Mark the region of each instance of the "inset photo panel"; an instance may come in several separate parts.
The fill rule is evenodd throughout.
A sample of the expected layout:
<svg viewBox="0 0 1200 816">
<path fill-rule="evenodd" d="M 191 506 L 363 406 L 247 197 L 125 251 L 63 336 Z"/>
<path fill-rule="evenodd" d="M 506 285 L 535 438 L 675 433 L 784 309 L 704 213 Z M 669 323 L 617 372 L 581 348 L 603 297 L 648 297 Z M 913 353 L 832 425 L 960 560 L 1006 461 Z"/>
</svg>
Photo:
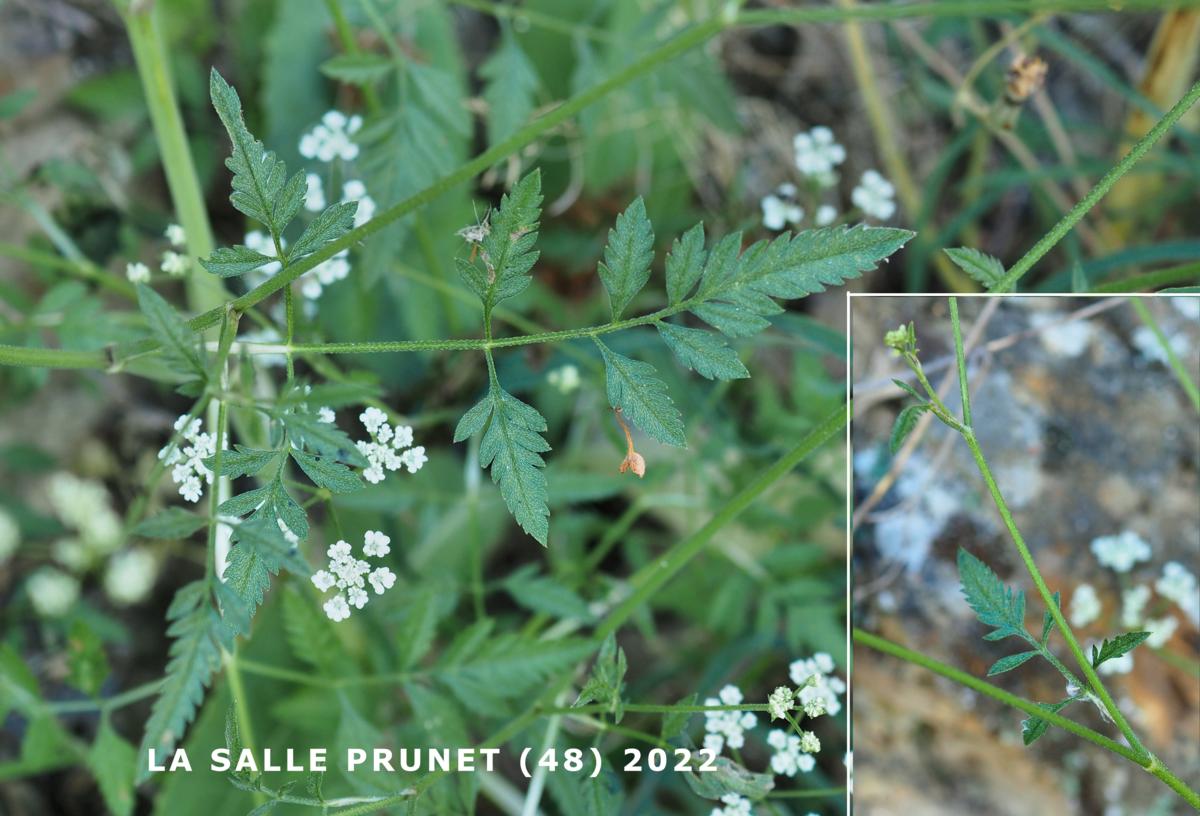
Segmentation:
<svg viewBox="0 0 1200 816">
<path fill-rule="evenodd" d="M 1182 295 L 1144 297 L 943 296 L 854 296 L 850 297 L 852 509 L 850 513 L 853 643 L 852 709 L 856 812 L 876 816 L 1064 814 L 1120 816 L 1190 812 L 1200 783 L 1200 499 L 1200 296 Z"/>
</svg>

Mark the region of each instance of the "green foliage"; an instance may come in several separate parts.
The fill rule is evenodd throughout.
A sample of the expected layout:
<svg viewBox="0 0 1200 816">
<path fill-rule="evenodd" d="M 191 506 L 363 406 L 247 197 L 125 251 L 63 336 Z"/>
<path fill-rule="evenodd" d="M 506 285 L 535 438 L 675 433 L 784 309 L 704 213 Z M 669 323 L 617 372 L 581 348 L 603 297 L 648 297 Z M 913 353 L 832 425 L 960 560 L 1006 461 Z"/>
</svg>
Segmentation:
<svg viewBox="0 0 1200 816">
<path fill-rule="evenodd" d="M 1034 657 L 1038 656 L 1040 652 L 1036 650 L 1032 650 L 1007 656 L 995 662 L 988 670 L 987 676 L 994 676 L 1015 669 Z"/>
<path fill-rule="evenodd" d="M 1092 667 L 1098 669 L 1104 662 L 1121 657 L 1130 652 L 1143 643 L 1152 634 L 1149 632 L 1138 631 L 1120 634 L 1111 640 L 1105 639 L 1100 647 L 1093 646 L 1091 654 Z"/>
<path fill-rule="evenodd" d="M 616 644 L 615 635 L 610 635 L 603 643 L 588 679 L 580 691 L 573 706 L 580 706 L 592 702 L 604 704 L 612 715 L 615 723 L 620 723 L 624 715 L 624 704 L 621 693 L 624 677 L 627 670 L 627 663 L 624 650 Z"/>
<path fill-rule="evenodd" d="M 567 638 L 550 641 L 530 641 L 509 633 L 496 633 L 467 653 L 455 653 L 433 672 L 434 676 L 453 693 L 468 709 L 483 714 L 492 713 L 507 701 L 515 700 L 529 693 L 550 677 L 564 670 L 592 652 L 592 644 L 588 640 Z"/>
<path fill-rule="evenodd" d="M 1047 645 L 1054 623 L 1054 617 L 1048 608 L 1044 613 L 1043 618 L 1043 624 L 1040 642 L 1043 646 Z M 1061 610 L 1061 597 L 1059 592 L 1054 592 L 1053 599 L 1055 607 Z"/>
<path fill-rule="evenodd" d="M 503 141 L 519 129 L 528 119 L 534 108 L 535 93 L 539 85 L 537 73 L 520 47 L 511 30 L 506 26 L 503 30 L 498 48 L 480 68 L 480 74 L 486 81 L 483 97 L 488 106 L 488 145 L 494 145 Z"/>
<path fill-rule="evenodd" d="M 463 279 L 483 303 L 486 315 L 498 303 L 522 292 L 533 281 L 530 272 L 539 255 L 533 248 L 536 241 L 542 201 L 540 172 L 536 171 L 527 175 L 508 193 L 503 196 L 499 207 L 491 218 L 482 241 L 477 262 L 459 259 L 458 266 Z"/>
<path fill-rule="evenodd" d="M 539 575 L 536 566 L 516 570 L 503 580 L 503 587 L 519 605 L 532 611 L 550 615 L 557 618 L 587 620 L 591 618 L 587 603 L 574 591 L 552 577 Z"/>
<path fill-rule="evenodd" d="M 142 521 L 133 528 L 132 532 L 136 535 L 154 539 L 185 539 L 208 525 L 208 518 L 173 506 Z"/>
<path fill-rule="evenodd" d="M 97 696 L 103 683 L 109 674 L 110 668 L 101 638 L 85 620 L 80 619 L 72 623 L 67 643 L 67 656 L 70 684 L 92 697 Z"/>
<path fill-rule="evenodd" d="M 727 380 L 747 378 L 751 375 L 736 354 L 719 336 L 709 331 L 689 328 L 665 322 L 655 324 L 661 336 L 681 364 L 710 380 Z"/>
<path fill-rule="evenodd" d="M 547 428 L 545 419 L 538 411 L 507 392 L 493 381 L 487 395 L 463 416 L 455 430 L 454 441 L 460 442 L 483 431 L 479 452 L 479 466 L 491 469 L 492 480 L 498 485 L 505 503 L 522 529 L 543 545 L 547 545 L 549 512 L 546 478 L 543 470 L 545 463 L 540 454 L 551 449 L 543 436 Z"/>
<path fill-rule="evenodd" d="M 652 437 L 661 442 L 682 447 L 686 446 L 682 417 L 674 405 L 663 382 L 652 365 L 625 356 L 613 351 L 597 338 L 595 341 L 605 362 L 607 398 L 613 407 L 621 410 L 628 419 Z"/>
<path fill-rule="evenodd" d="M 693 792 L 706 799 L 717 800 L 727 794 L 734 793 L 754 801 L 764 799 L 775 787 L 774 775 L 752 772 L 740 764 L 724 756 L 719 756 L 712 765 L 716 767 L 702 773 L 694 770 L 684 774 L 684 779 Z"/>
<path fill-rule="evenodd" d="M 1012 636 L 1028 639 L 1029 635 L 1024 626 L 1025 602 L 1024 592 L 1007 587 L 984 562 L 960 548 L 958 552 L 957 561 L 961 587 L 964 596 L 980 621 L 995 629 L 984 637 L 990 641 Z"/>
<path fill-rule="evenodd" d="M 391 73 L 394 67 L 390 60 L 377 54 L 363 52 L 340 54 L 327 60 L 320 65 L 321 74 L 344 83 L 363 86 L 374 84 Z"/>
<path fill-rule="evenodd" d="M 915 405 L 906 406 L 900 413 L 895 420 L 889 441 L 889 450 L 894 455 L 898 452 L 905 440 L 916 426 L 922 414 L 932 407 L 927 404 L 923 403 Z"/>
<path fill-rule="evenodd" d="M 1006 288 L 998 288 L 1005 276 L 1006 271 L 1002 263 L 994 257 L 975 249 L 963 247 L 944 250 L 945 254 L 961 269 L 986 290 L 997 292 L 1010 291 Z"/>
<path fill-rule="evenodd" d="M 163 297 L 144 284 L 138 284 L 137 291 L 139 305 L 149 327 L 162 349 L 163 359 L 174 372 L 185 379 L 202 379 L 207 375 L 203 350 L 197 335 Z"/>
<path fill-rule="evenodd" d="M 650 263 L 653 259 L 654 234 L 643 201 L 639 196 L 622 214 L 617 217 L 615 227 L 608 233 L 608 243 L 604 251 L 605 260 L 598 267 L 599 276 L 609 295 L 613 321 L 619 320 L 625 309 L 650 278 Z"/>
<path fill-rule="evenodd" d="M 1030 716 L 1022 721 L 1022 738 L 1025 745 L 1029 746 L 1046 733 L 1050 726 L 1049 722 L 1039 717 Z M 1052 704 L 1038 703 L 1038 706 L 1052 713 L 1058 713 L 1077 698 L 1071 698 L 1060 702 Z"/>
<path fill-rule="evenodd" d="M 130 816 L 133 812 L 135 800 L 134 791 L 134 778 L 137 767 L 137 759 L 134 747 L 116 733 L 107 716 L 101 718 L 100 727 L 87 755 L 87 764 L 97 782 L 106 807 L 113 816 Z"/>
</svg>

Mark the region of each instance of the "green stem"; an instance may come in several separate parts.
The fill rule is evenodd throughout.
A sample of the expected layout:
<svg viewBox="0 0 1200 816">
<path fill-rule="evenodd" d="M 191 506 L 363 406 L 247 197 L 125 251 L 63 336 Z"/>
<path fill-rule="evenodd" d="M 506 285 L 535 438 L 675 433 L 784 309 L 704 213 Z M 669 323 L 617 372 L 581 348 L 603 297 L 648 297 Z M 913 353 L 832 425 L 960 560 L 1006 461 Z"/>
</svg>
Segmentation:
<svg viewBox="0 0 1200 816">
<path fill-rule="evenodd" d="M 107 369 L 111 363 L 110 355 L 104 351 L 79 351 L 6 345 L 0 344 L 0 365 L 72 369 Z"/>
<path fill-rule="evenodd" d="M 211 308 L 225 300 L 226 292 L 219 279 L 205 272 L 195 261 L 211 254 L 214 248 L 213 235 L 175 93 L 165 46 L 158 19 L 161 3 L 129 2 L 117 0 L 130 40 L 175 211 L 186 234 L 188 252 L 192 259 L 188 281 L 189 298 L 194 308 Z M 221 316 L 218 312 L 209 325 L 215 325 Z"/>
<path fill-rule="evenodd" d="M 1099 284 L 1093 287 L 1090 292 L 1100 294 L 1118 294 L 1135 292 L 1173 284 L 1200 283 L 1200 262 L 1194 262 Z"/>
<path fill-rule="evenodd" d="M 949 308 L 955 343 L 956 359 L 960 388 L 963 422 L 968 429 L 972 427 L 969 394 L 969 382 L 967 374 L 964 350 L 958 309 L 957 298 L 949 297 Z"/>
<path fill-rule="evenodd" d="M 1108 0 L 958 0 L 949 2 L 904 3 L 900 2 L 881 3 L 846 9 L 823 6 L 806 6 L 747 10 L 738 15 L 738 24 L 748 26 L 813 23 L 835 23 L 850 20 L 871 20 L 880 21 L 918 18 L 935 18 L 958 17 L 966 19 L 1011 14 L 1052 14 L 1089 11 L 1100 12 L 1129 12 L 1137 10 L 1172 8 L 1179 4 L 1165 3 L 1161 0 L 1129 0 L 1118 5 Z"/>
<path fill-rule="evenodd" d="M 840 405 L 807 434 L 796 446 L 736 494 L 717 511 L 704 526 L 638 571 L 629 581 L 632 591 L 630 595 L 610 612 L 595 630 L 595 638 L 600 641 L 615 632 L 668 581 L 705 548 L 714 535 L 747 508 L 756 498 L 844 427 L 849 415 L 849 405 Z"/>
<path fill-rule="evenodd" d="M 1196 411 L 1200 413 L 1200 391 L 1189 373 L 1187 368 L 1181 361 L 1153 315 L 1141 298 L 1132 298 L 1131 302 L 1134 309 L 1142 321 L 1154 334 L 1167 359 L 1169 365 L 1188 397 Z"/>
<path fill-rule="evenodd" d="M 984 480 L 1005 526 L 1009 533 L 1031 578 L 1092 690 L 1098 695 L 1105 709 L 1131 746 L 1142 755 L 1149 755 L 1108 692 L 1076 638 L 1041 574 L 1019 530 L 984 457 L 975 435 L 969 431 L 962 434 L 970 449 L 976 465 Z"/>
<path fill-rule="evenodd" d="M 1071 720 L 962 671 L 858 628 L 852 630 L 855 645 L 863 645 L 925 668 L 998 701 L 1011 706 L 1048 722 L 1127 759 L 1143 768 L 1161 780 L 1195 808 L 1200 809 L 1200 795 L 1193 791 L 1154 756 L 1145 752 L 1140 753 Z"/>
<path fill-rule="evenodd" d="M 1196 82 L 1180 101 L 1159 120 L 1144 137 L 1140 139 L 1118 163 L 1105 174 L 1092 190 L 1020 259 L 1012 266 L 1004 277 L 991 290 L 1000 292 L 1012 291 L 1016 283 L 1078 223 L 1090 209 L 1094 207 L 1121 177 L 1141 159 L 1193 105 L 1200 97 L 1200 82 Z"/>
<path fill-rule="evenodd" d="M 100 699 L 54 702 L 48 702 L 45 706 L 46 711 L 57 714 L 78 713 L 97 711 L 102 712 L 110 712 L 135 703 L 153 696 L 159 691 L 164 679 L 159 678 L 110 697 Z"/>
</svg>

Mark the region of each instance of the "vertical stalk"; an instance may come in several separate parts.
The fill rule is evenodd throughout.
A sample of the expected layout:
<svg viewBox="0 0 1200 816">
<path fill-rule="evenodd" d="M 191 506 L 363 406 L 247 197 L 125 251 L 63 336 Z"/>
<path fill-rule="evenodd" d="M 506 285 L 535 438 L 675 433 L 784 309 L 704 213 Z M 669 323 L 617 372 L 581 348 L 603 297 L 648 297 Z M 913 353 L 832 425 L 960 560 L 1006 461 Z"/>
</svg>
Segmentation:
<svg viewBox="0 0 1200 816">
<path fill-rule="evenodd" d="M 203 271 L 195 261 L 212 253 L 214 242 L 205 204 L 192 158 L 176 97 L 158 17 L 160 3 L 115 0 L 127 29 L 176 215 L 186 232 L 188 253 L 192 260 L 188 281 L 189 304 L 195 310 L 209 309 L 223 303 L 226 293 L 219 280 Z"/>
<path fill-rule="evenodd" d="M 972 428 L 972 420 L 970 408 L 968 380 L 958 307 L 957 298 L 949 297 L 949 308 L 955 344 L 956 359 L 961 398 L 963 421 L 968 430 Z"/>
<path fill-rule="evenodd" d="M 973 429 L 969 426 L 959 430 L 969 447 L 977 467 L 985 482 L 1000 515 L 1043 601 L 1092 689 L 1100 699 L 1104 707 L 1132 748 L 1142 756 L 1151 756 L 1134 733 L 1128 722 L 1115 703 L 1080 645 L 1041 574 L 985 459 Z M 957 305 L 951 297 L 951 309 L 956 354 L 963 397 L 964 415 L 969 412 L 969 401 L 961 330 L 957 318 Z"/>
</svg>

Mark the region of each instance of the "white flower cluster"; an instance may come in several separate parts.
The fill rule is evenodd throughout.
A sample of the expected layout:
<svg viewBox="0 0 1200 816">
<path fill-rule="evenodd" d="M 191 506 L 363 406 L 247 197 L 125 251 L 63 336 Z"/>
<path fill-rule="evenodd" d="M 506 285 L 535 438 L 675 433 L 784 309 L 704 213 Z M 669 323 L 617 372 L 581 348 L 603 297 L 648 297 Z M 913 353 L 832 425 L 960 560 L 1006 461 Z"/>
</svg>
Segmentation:
<svg viewBox="0 0 1200 816">
<path fill-rule="evenodd" d="M 808 773 L 814 769 L 816 763 L 812 754 L 820 747 L 816 737 L 809 732 L 805 732 L 803 737 L 774 728 L 768 735 L 767 742 L 775 751 L 770 762 L 772 771 L 777 774 L 792 777 L 799 773 Z M 806 747 L 811 748 L 815 743 L 816 747 L 810 751 Z"/>
<path fill-rule="evenodd" d="M 130 605 L 140 602 L 148 596 L 156 580 L 158 572 L 158 563 L 153 554 L 144 549 L 128 549 L 117 553 L 110 559 L 104 577 L 103 583 L 106 594 L 118 605 Z"/>
<path fill-rule="evenodd" d="M 825 710 L 831 716 L 839 713 L 841 709 L 840 696 L 846 692 L 846 684 L 835 673 L 835 665 L 830 655 L 820 651 L 808 659 L 799 659 L 790 664 L 790 677 L 798 688 L 796 698 L 799 706 L 806 708 L 819 700 L 824 704 Z"/>
<path fill-rule="evenodd" d="M 864 172 L 858 185 L 853 190 L 851 196 L 852 203 L 868 216 L 880 220 L 887 220 L 895 213 L 896 205 L 894 200 L 895 190 L 891 183 L 875 170 L 871 169 Z"/>
<path fill-rule="evenodd" d="M 352 161 L 358 156 L 359 148 L 350 138 L 362 128 L 362 116 L 354 115 L 349 117 L 337 110 L 330 110 L 323 115 L 321 122 L 310 131 L 302 136 L 299 143 L 299 152 L 303 157 L 329 163 L 339 158 L 345 161 Z"/>
<path fill-rule="evenodd" d="M 799 133 L 793 139 L 796 169 L 806 177 L 815 179 L 822 187 L 830 187 L 837 183 L 835 168 L 844 162 L 846 157 L 845 148 L 836 140 L 832 131 L 826 126 L 818 126 L 805 133 Z"/>
<path fill-rule="evenodd" d="M 141 262 L 131 262 L 126 265 L 126 277 L 132 283 L 148 283 L 150 280 L 150 271 L 146 264 Z"/>
<path fill-rule="evenodd" d="M 547 380 L 549 384 L 563 394 L 568 394 L 578 389 L 581 380 L 578 368 L 572 364 L 566 364 L 549 372 Z"/>
<path fill-rule="evenodd" d="M 743 711 L 705 711 L 705 729 L 707 733 L 704 742 L 704 747 L 720 754 L 726 745 L 733 749 L 740 749 L 745 744 L 744 732 L 757 726 L 757 718 L 754 713 Z M 706 698 L 704 706 L 732 706 L 741 705 L 744 699 L 741 690 L 736 686 L 730 684 L 723 687 L 718 694 L 718 698 Z"/>
<path fill-rule="evenodd" d="M 1072 625 L 1080 627 L 1086 626 L 1098 619 L 1102 611 L 1102 606 L 1094 587 L 1085 583 L 1076 588 L 1072 596 L 1069 608 L 1069 618 Z"/>
<path fill-rule="evenodd" d="M 203 484 L 212 484 L 212 472 L 204 465 L 203 460 L 215 455 L 215 437 L 203 431 L 203 422 L 199 417 L 190 419 L 187 415 L 182 415 L 175 421 L 174 428 L 184 440 L 179 444 L 169 443 L 159 451 L 158 458 L 172 469 L 172 479 L 179 487 L 179 494 L 189 502 L 198 502 L 203 493 Z"/>
<path fill-rule="evenodd" d="M 729 793 L 722 796 L 720 801 L 723 803 L 723 807 L 715 808 L 711 811 L 710 816 L 753 816 L 752 804 L 750 800 L 736 793 Z"/>
<path fill-rule="evenodd" d="M 322 605 L 326 615 L 335 622 L 347 619 L 351 614 L 351 608 L 362 609 L 370 598 L 365 586 L 369 583 L 377 595 L 382 595 L 396 583 L 396 575 L 388 567 L 377 567 L 373 571 L 369 562 L 354 557 L 350 543 L 340 539 L 328 548 L 327 553 L 329 560 L 328 570 L 319 570 L 310 579 L 321 593 L 335 588 L 339 591 Z M 367 531 L 364 535 L 363 554 L 368 557 L 382 558 L 390 552 L 390 538 L 380 531 Z"/>
<path fill-rule="evenodd" d="M 30 575 L 26 583 L 26 592 L 35 611 L 40 615 L 47 618 L 60 617 L 68 612 L 79 597 L 80 591 L 79 580 L 53 567 L 43 566 Z"/>
<path fill-rule="evenodd" d="M 1149 544 L 1136 533 L 1131 531 L 1124 531 L 1118 535 L 1098 537 L 1091 542 L 1091 550 L 1102 565 L 1110 568 L 1116 573 L 1128 573 L 1137 562 L 1150 560 L 1151 549 Z"/>
<path fill-rule="evenodd" d="M 771 230 L 783 230 L 788 224 L 795 225 L 803 221 L 804 211 L 796 202 L 797 189 L 795 185 L 790 183 L 783 183 L 773 193 L 766 196 L 761 200 L 762 218 L 763 226 Z"/>
<path fill-rule="evenodd" d="M 301 294 L 310 301 L 314 301 L 320 297 L 324 289 L 334 283 L 347 277 L 350 271 L 350 266 L 348 258 L 349 250 L 343 250 L 307 272 L 299 278 Z M 256 229 L 246 234 L 244 240 L 246 246 L 269 257 L 276 257 L 274 242 L 270 236 Z M 272 261 L 255 270 L 249 281 L 255 286 L 280 270 L 281 266 L 280 261 Z M 282 245 L 286 249 L 286 241 L 281 241 Z"/>
<path fill-rule="evenodd" d="M 373 198 L 367 194 L 366 186 L 361 180 L 351 179 L 343 183 L 341 202 L 357 201 L 358 205 L 354 218 L 354 226 L 358 227 L 373 218 L 377 206 Z M 319 174 L 311 172 L 306 174 L 307 191 L 305 198 L 305 208 L 312 212 L 319 212 L 325 209 L 327 202 L 322 180 Z"/>
<path fill-rule="evenodd" d="M 387 415 L 379 408 L 369 407 L 358 417 L 372 438 L 368 441 L 357 441 L 356 447 L 369 463 L 362 476 L 373 485 L 382 482 L 386 471 L 395 471 L 404 466 L 411 473 L 416 473 L 428 460 L 423 446 L 410 447 L 413 442 L 413 429 L 409 426 L 391 426 L 387 421 Z"/>
<path fill-rule="evenodd" d="M 1196 576 L 1179 563 L 1172 561 L 1164 565 L 1162 575 L 1154 585 L 1160 595 L 1175 602 L 1183 612 L 1187 615 L 1194 625 L 1200 627 L 1200 589 L 1198 589 Z"/>
</svg>

